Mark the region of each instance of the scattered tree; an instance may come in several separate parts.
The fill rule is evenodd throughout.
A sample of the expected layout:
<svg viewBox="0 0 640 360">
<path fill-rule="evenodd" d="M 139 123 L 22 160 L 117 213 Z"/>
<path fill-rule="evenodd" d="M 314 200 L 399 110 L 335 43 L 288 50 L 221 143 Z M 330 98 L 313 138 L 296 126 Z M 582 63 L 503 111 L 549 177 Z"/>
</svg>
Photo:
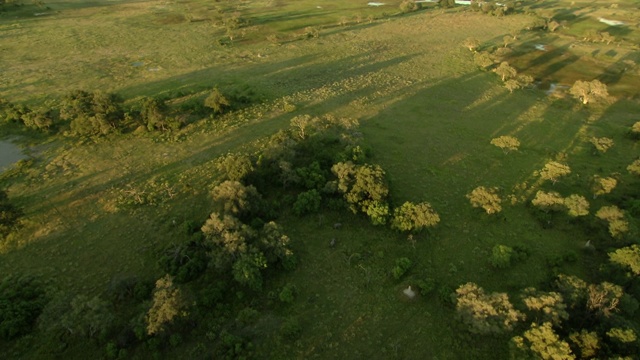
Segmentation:
<svg viewBox="0 0 640 360">
<path fill-rule="evenodd" d="M 485 294 L 484 289 L 475 284 L 470 282 L 459 287 L 456 291 L 456 307 L 458 318 L 469 327 L 470 332 L 478 334 L 500 334 L 512 330 L 515 324 L 524 318 L 523 314 L 515 309 L 510 302 L 507 293 L 497 293 Z"/>
<path fill-rule="evenodd" d="M 546 180 L 551 180 L 554 185 L 557 182 L 559 178 L 570 174 L 571 170 L 569 166 L 553 161 L 552 161 L 544 165 L 546 166 L 539 172 L 541 179 Z"/>
<path fill-rule="evenodd" d="M 596 217 L 600 219 L 608 222 L 609 226 L 609 233 L 614 237 L 619 237 L 628 231 L 628 223 L 625 219 L 624 212 L 615 205 L 609 206 L 604 206 L 596 212 Z"/>
<path fill-rule="evenodd" d="M 500 148 L 504 151 L 505 155 L 511 151 L 517 151 L 520 145 L 520 143 L 518 139 L 512 136 L 501 136 L 491 140 L 491 144 Z"/>
<path fill-rule="evenodd" d="M 385 172 L 380 166 L 367 164 L 356 165 L 350 161 L 348 162 L 340 162 L 334 165 L 331 170 L 337 178 L 335 185 L 338 191 L 342 193 L 350 208 L 355 213 L 358 211 L 368 214 L 373 221 L 378 224 L 384 224 L 388 209 L 386 202 L 386 198 L 388 194 L 388 189 L 385 178 Z"/>
<path fill-rule="evenodd" d="M 230 102 L 222 93 L 216 86 L 211 92 L 209 96 L 205 100 L 204 105 L 209 108 L 212 109 L 215 114 L 219 114 L 223 113 L 225 109 L 231 105 Z"/>
<path fill-rule="evenodd" d="M 605 137 L 598 138 L 594 137 L 592 137 L 590 141 L 591 143 L 594 147 L 599 153 L 604 153 L 608 151 L 614 145 L 614 141 L 612 139 Z"/>
<path fill-rule="evenodd" d="M 504 82 L 505 89 L 506 88 L 511 93 L 513 93 L 513 91 L 519 89 L 521 86 L 519 82 L 517 80 L 513 79 L 510 79 Z"/>
<path fill-rule="evenodd" d="M 590 82 L 578 80 L 573 85 L 570 90 L 570 94 L 575 98 L 579 100 L 585 105 L 591 102 L 607 99 L 609 95 L 608 94 L 607 86 L 598 80 L 594 80 Z"/>
<path fill-rule="evenodd" d="M 292 208 L 293 213 L 299 216 L 307 214 L 316 213 L 320 208 L 322 198 L 319 191 L 315 189 L 308 190 L 310 191 L 303 192 L 298 195 L 296 200 Z"/>
<path fill-rule="evenodd" d="M 500 204 L 501 200 L 497 193 L 498 189 L 496 187 L 488 188 L 483 186 L 479 186 L 470 193 L 465 196 L 470 200 L 471 204 L 474 208 L 480 208 L 484 209 L 487 214 L 492 214 L 500 212 L 502 208 Z"/>
<path fill-rule="evenodd" d="M 148 335 L 154 335 L 163 332 L 166 326 L 172 322 L 175 318 L 186 315 L 186 304 L 181 290 L 173 284 L 173 279 L 170 275 L 166 275 L 158 280 L 157 279 L 153 295 L 153 303 L 146 316 L 147 332 Z"/>
<path fill-rule="evenodd" d="M 71 301 L 70 308 L 59 320 L 61 326 L 66 329 L 70 334 L 79 335 L 89 339 L 94 339 L 105 336 L 116 319 L 110 308 L 110 304 L 106 301 L 97 296 L 90 299 L 83 295 L 78 295 Z"/>
<path fill-rule="evenodd" d="M 241 182 L 227 180 L 214 188 L 212 191 L 212 197 L 216 205 L 218 211 L 238 216 L 246 215 L 256 208 L 261 197 L 257 190 L 254 186 L 244 186 Z"/>
<path fill-rule="evenodd" d="M 400 5 L 399 7 L 402 13 L 407 13 L 419 10 L 420 9 L 422 4 L 416 2 L 411 0 L 403 0 Z"/>
<path fill-rule="evenodd" d="M 248 287 L 253 290 L 258 291 L 262 289 L 263 280 L 261 271 L 267 267 L 267 260 L 263 253 L 252 248 L 251 250 L 245 253 L 241 254 L 237 261 L 235 261 L 232 267 L 232 272 L 235 280 L 239 283 Z"/>
<path fill-rule="evenodd" d="M 558 192 L 550 191 L 552 192 L 547 192 L 540 190 L 537 192 L 535 197 L 532 201 L 532 205 L 536 206 L 546 212 L 553 211 L 559 211 L 563 209 L 565 205 L 565 200 Z"/>
<path fill-rule="evenodd" d="M 529 319 L 534 318 L 534 322 L 549 322 L 556 326 L 560 326 L 561 322 L 569 318 L 569 314 L 566 310 L 567 306 L 564 302 L 561 294 L 557 292 L 549 292 L 539 291 L 534 288 L 525 288 L 521 296 L 524 304 L 531 313 L 531 316 L 528 316 Z"/>
<path fill-rule="evenodd" d="M 612 312 L 616 310 L 621 298 L 624 293 L 622 287 L 608 282 L 604 282 L 598 285 L 590 284 L 587 289 L 587 309 L 599 315 L 603 315 L 608 318 Z"/>
<path fill-rule="evenodd" d="M 228 153 L 217 160 L 215 164 L 216 169 L 220 172 L 223 180 L 241 181 L 254 170 L 254 168 L 251 160 L 248 155 L 240 154 Z"/>
<path fill-rule="evenodd" d="M 313 124 L 314 120 L 310 115 L 300 115 L 293 118 L 290 122 L 291 127 L 297 129 L 298 136 L 303 141 L 307 135 L 305 131 L 309 126 Z"/>
<path fill-rule="evenodd" d="M 490 66 L 494 65 L 494 61 L 491 56 L 488 52 L 483 51 L 481 52 L 475 52 L 474 55 L 474 64 L 479 67 L 483 70 Z"/>
<path fill-rule="evenodd" d="M 560 23 L 554 20 L 552 20 L 547 23 L 547 29 L 551 32 L 553 32 L 558 29 L 561 25 Z"/>
<path fill-rule="evenodd" d="M 569 339 L 575 346 L 579 351 L 579 359 L 587 359 L 594 358 L 597 354 L 600 347 L 600 340 L 596 332 L 590 332 L 584 329 L 582 329 L 579 333 L 577 332 L 570 334 Z"/>
<path fill-rule="evenodd" d="M 629 172 L 638 176 L 640 176 L 640 159 L 637 159 L 631 164 L 627 167 L 627 169 Z"/>
<path fill-rule="evenodd" d="M 511 345 L 514 358 L 527 359 L 560 360 L 572 360 L 576 358 L 572 353 L 568 343 L 562 340 L 554 331 L 550 322 L 546 322 L 541 325 L 532 322 L 531 328 L 524 332 L 523 336 L 517 336 L 512 339 Z"/>
<path fill-rule="evenodd" d="M 88 136 L 101 135 L 105 135 L 117 131 L 120 127 L 124 119 L 124 113 L 122 109 L 122 99 L 116 95 L 100 92 L 95 92 L 91 93 L 86 91 L 77 90 L 64 97 L 61 102 L 60 117 L 64 120 L 70 121 L 71 132 L 76 135 Z"/>
<path fill-rule="evenodd" d="M 615 188 L 617 184 L 617 180 L 612 177 L 601 177 L 596 175 L 593 179 L 592 190 L 594 195 L 594 199 L 598 196 L 607 194 L 611 192 Z"/>
<path fill-rule="evenodd" d="M 406 202 L 400 207 L 395 209 L 393 217 L 391 221 L 391 227 L 400 231 L 414 232 L 418 232 L 423 229 L 435 226 L 440 221 L 440 217 L 433 209 L 429 203 L 424 202 L 416 204 L 410 202 Z"/>
<path fill-rule="evenodd" d="M 213 253 L 218 254 L 218 266 L 221 267 L 233 261 L 224 261 L 230 257 L 233 259 L 237 258 L 238 254 L 248 251 L 248 244 L 255 235 L 255 231 L 232 215 L 213 212 L 202 227 L 202 231 L 206 239 L 214 245 Z"/>
<path fill-rule="evenodd" d="M 517 72 L 515 68 L 511 67 L 508 63 L 509 62 L 502 62 L 494 71 L 500 76 L 503 82 L 507 80 L 508 79 L 515 78 L 517 74 Z"/>
<path fill-rule="evenodd" d="M 622 248 L 608 254 L 611 262 L 615 264 L 630 270 L 632 274 L 636 276 L 640 276 L 640 246 L 635 244 Z"/>
<path fill-rule="evenodd" d="M 470 51 L 475 52 L 476 52 L 478 47 L 480 46 L 480 42 L 475 38 L 471 37 L 469 37 L 464 40 L 462 45 Z"/>
<path fill-rule="evenodd" d="M 613 43 L 616 39 L 614 36 L 607 32 L 604 32 L 600 33 L 600 39 L 602 42 L 606 42 L 608 46 L 612 41 Z"/>
<path fill-rule="evenodd" d="M 564 199 L 564 205 L 567 209 L 569 216 L 576 217 L 581 216 L 585 216 L 589 214 L 589 209 L 590 205 L 586 198 L 580 195 L 573 194 Z"/>
</svg>

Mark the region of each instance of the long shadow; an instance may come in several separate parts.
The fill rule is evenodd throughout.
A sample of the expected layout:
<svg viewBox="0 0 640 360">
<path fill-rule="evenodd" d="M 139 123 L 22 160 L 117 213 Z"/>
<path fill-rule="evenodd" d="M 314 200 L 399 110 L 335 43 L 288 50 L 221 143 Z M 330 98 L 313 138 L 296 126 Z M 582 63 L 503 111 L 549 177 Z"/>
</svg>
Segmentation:
<svg viewBox="0 0 640 360">
<path fill-rule="evenodd" d="M 604 69 L 603 73 L 598 76 L 597 79 L 606 84 L 610 85 L 617 84 L 625 74 L 626 72 L 631 66 L 630 64 L 636 64 L 640 58 L 640 53 L 634 52 L 629 52 L 624 56 L 614 63 Z"/>
</svg>

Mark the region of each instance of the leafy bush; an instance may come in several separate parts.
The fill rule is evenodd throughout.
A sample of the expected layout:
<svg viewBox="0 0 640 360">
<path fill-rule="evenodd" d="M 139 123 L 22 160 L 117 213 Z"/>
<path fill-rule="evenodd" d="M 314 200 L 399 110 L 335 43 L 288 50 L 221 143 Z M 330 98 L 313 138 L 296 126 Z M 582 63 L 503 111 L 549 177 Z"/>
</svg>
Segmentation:
<svg viewBox="0 0 640 360">
<path fill-rule="evenodd" d="M 279 298 L 282 302 L 291 304 L 295 301 L 295 297 L 297 293 L 297 288 L 293 285 L 286 285 L 281 291 L 279 294 Z"/>
<path fill-rule="evenodd" d="M 291 340 L 295 340 L 301 335 L 302 329 L 297 319 L 298 318 L 288 318 L 282 325 L 281 329 L 281 333 L 286 339 Z"/>
<path fill-rule="evenodd" d="M 498 269 L 503 269 L 507 268 L 511 265 L 513 258 L 514 251 L 511 247 L 503 245 L 498 244 L 493 247 L 492 252 L 490 259 L 490 262 L 492 266 Z"/>
<path fill-rule="evenodd" d="M 437 286 L 435 279 L 429 278 L 425 279 L 416 281 L 416 286 L 418 287 L 419 291 L 422 296 L 425 296 L 431 293 L 436 289 L 436 284 Z"/>
<path fill-rule="evenodd" d="M 313 189 L 299 194 L 297 198 L 293 205 L 293 213 L 299 216 L 312 213 L 316 213 L 320 208 L 321 200 L 322 199 L 320 194 L 317 190 Z"/>
<path fill-rule="evenodd" d="M 398 280 L 410 269 L 412 265 L 412 261 L 410 259 L 406 258 L 400 258 L 396 260 L 396 264 L 394 268 L 393 268 L 391 272 L 394 279 Z"/>
<path fill-rule="evenodd" d="M 11 276 L 4 279 L 0 285 L 0 337 L 9 340 L 13 339 L 31 332 L 33 325 L 48 301 L 44 289 L 34 278 L 26 277 Z"/>
</svg>

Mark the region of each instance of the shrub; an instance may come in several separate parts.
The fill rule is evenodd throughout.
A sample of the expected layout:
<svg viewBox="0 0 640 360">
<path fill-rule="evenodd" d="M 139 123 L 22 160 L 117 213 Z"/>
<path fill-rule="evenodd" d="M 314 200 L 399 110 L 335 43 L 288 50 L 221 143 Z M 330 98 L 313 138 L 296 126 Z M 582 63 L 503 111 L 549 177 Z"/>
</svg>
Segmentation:
<svg viewBox="0 0 640 360">
<path fill-rule="evenodd" d="M 511 264 L 514 251 L 511 247 L 503 245 L 498 244 L 493 247 L 492 252 L 490 259 L 490 262 L 492 266 L 498 269 L 503 269 L 508 268 Z"/>
<path fill-rule="evenodd" d="M 320 208 L 322 197 L 318 191 L 314 189 L 308 191 L 300 193 L 297 197 L 293 205 L 292 209 L 294 214 L 300 216 L 308 214 L 317 213 Z"/>
<path fill-rule="evenodd" d="M 436 288 L 436 282 L 435 280 L 431 278 L 426 278 L 428 279 L 420 280 L 416 281 L 416 286 L 418 287 L 419 291 L 422 296 L 425 296 L 433 292 Z"/>
<path fill-rule="evenodd" d="M 396 264 L 394 268 L 392 269 L 391 273 L 394 278 L 394 279 L 398 280 L 409 270 L 412 265 L 412 261 L 410 259 L 406 258 L 400 258 L 396 260 Z"/>
<path fill-rule="evenodd" d="M 43 288 L 34 278 L 26 277 L 11 276 L 4 279 L 0 284 L 0 337 L 9 340 L 13 339 L 31 332 L 33 325 L 48 301 Z"/>
<path fill-rule="evenodd" d="M 286 303 L 290 304 L 294 302 L 297 291 L 297 288 L 293 285 L 287 285 L 280 291 L 279 295 L 279 299 L 284 303 Z"/>
</svg>

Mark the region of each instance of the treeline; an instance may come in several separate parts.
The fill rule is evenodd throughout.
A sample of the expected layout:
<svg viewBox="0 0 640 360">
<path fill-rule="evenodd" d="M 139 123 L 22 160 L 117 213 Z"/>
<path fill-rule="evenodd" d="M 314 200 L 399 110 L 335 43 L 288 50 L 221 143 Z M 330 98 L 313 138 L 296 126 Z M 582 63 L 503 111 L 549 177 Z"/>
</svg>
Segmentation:
<svg viewBox="0 0 640 360">
<path fill-rule="evenodd" d="M 255 355 L 253 342 L 258 335 L 250 330 L 262 311 L 286 306 L 296 300 L 297 289 L 290 285 L 265 293 L 265 281 L 283 271 L 293 271 L 300 260 L 292 251 L 290 239 L 278 221 L 282 214 L 305 216 L 327 210 L 345 210 L 368 217 L 373 224 L 390 226 L 398 231 L 417 232 L 436 225 L 441 219 L 428 203 L 405 203 L 394 208 L 383 168 L 369 162 L 368 151 L 362 144 L 356 120 L 303 115 L 292 118 L 290 129 L 281 131 L 261 143 L 253 153 L 229 153 L 216 160 L 217 173 L 210 192 L 211 212 L 205 222 L 187 221 L 180 225 L 181 233 L 170 245 L 158 252 L 158 272 L 164 275 L 155 280 L 136 277 L 115 278 L 102 293 L 93 297 L 59 292 L 35 278 L 14 276 L 4 279 L 0 288 L 0 336 L 6 341 L 14 341 L 31 333 L 46 340 L 41 351 L 61 356 L 86 341 L 102 348 L 108 358 L 161 357 L 163 353 L 181 345 L 188 338 L 207 338 L 208 345 L 192 347 L 188 356 L 211 356 L 230 359 Z M 80 124 L 93 128 L 116 129 L 123 113 L 116 97 L 79 92 L 67 99 L 66 107 L 60 109 L 60 116 L 79 123 L 68 128 L 76 133 Z M 302 330 L 296 317 L 282 319 L 278 335 L 283 341 L 296 340 Z M 393 275 L 399 278 L 409 265 L 402 263 Z"/>
<path fill-rule="evenodd" d="M 208 116 L 213 117 L 247 104 L 251 99 L 245 94 L 235 92 L 227 97 L 217 88 L 213 88 L 204 99 L 193 98 L 174 107 L 168 103 L 170 99 L 158 97 L 146 97 L 139 100 L 126 102 L 116 94 L 95 91 L 75 90 L 58 100 L 31 107 L 23 104 L 16 104 L 0 99 L 0 125 L 15 125 L 52 134 L 60 134 L 73 137 L 99 137 L 117 133 L 154 131 L 165 132 L 179 129 L 194 119 Z"/>
</svg>

